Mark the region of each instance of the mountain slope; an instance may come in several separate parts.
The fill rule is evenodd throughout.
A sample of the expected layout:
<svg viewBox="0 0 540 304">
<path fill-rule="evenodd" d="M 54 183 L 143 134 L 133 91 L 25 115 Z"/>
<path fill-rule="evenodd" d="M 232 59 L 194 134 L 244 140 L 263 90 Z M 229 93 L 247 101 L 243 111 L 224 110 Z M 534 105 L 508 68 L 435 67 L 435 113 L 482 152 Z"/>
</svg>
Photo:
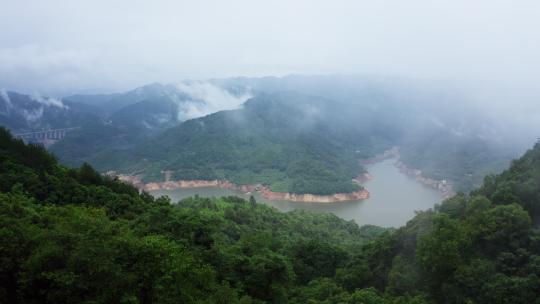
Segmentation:
<svg viewBox="0 0 540 304">
<path fill-rule="evenodd" d="M 483 186 L 469 195 L 459 195 L 445 201 L 433 210 L 421 212 L 404 227 L 379 239 L 365 248 L 364 256 L 374 276 L 371 283 L 393 295 L 414 294 L 427 295 L 430 300 L 437 303 L 537 303 L 540 299 L 540 232 L 538 228 L 540 199 L 540 145 L 536 145 L 522 157 L 514 162 L 510 168 L 498 176 L 488 176 Z"/>
<path fill-rule="evenodd" d="M 379 303 L 383 304 L 404 303 L 537 303 L 540 292 L 540 230 L 531 220 L 539 205 L 540 144 L 536 146 L 500 175 L 487 178 L 484 186 L 468 196 L 460 195 L 447 200 L 433 210 L 420 212 L 401 229 L 386 231 L 372 227 L 359 227 L 334 216 L 301 212 L 281 213 L 272 208 L 232 197 L 216 199 L 192 198 L 173 205 L 165 198 L 155 199 L 127 185 L 102 177 L 87 165 L 77 169 L 62 168 L 42 147 L 27 145 L 13 139 L 5 129 L 0 129 L 0 231 L 2 262 L 0 266 L 0 296 L 10 303 L 131 302 L 181 303 Z"/>
<path fill-rule="evenodd" d="M 401 161 L 413 169 L 421 169 L 423 176 L 439 180 L 444 179 L 454 185 L 456 191 L 468 191 L 480 185 L 485 175 L 499 171 L 521 152 L 522 143 L 512 141 L 512 136 L 503 136 L 497 121 L 489 121 L 479 110 L 453 101 L 464 97 L 441 92 L 422 91 L 418 84 L 392 79 L 374 79 L 366 77 L 338 76 L 289 76 L 281 78 L 236 78 L 202 81 L 185 81 L 176 85 L 151 84 L 123 93 L 104 95 L 84 95 L 66 97 L 62 100 L 2 93 L 0 99 L 0 123 L 17 133 L 52 128 L 81 127 L 50 147 L 63 163 L 73 165 L 89 162 L 101 171 L 118 170 L 127 173 L 144 173 L 146 180 L 162 180 L 161 171 L 169 167 L 175 171 L 182 169 L 178 177 L 230 178 L 239 183 L 267 183 L 275 189 L 303 192 L 299 176 L 308 174 L 306 162 L 288 170 L 289 162 L 273 156 L 280 153 L 289 155 L 316 154 L 305 159 L 308 163 L 327 154 L 331 157 L 324 166 L 316 165 L 313 174 L 320 174 L 325 182 L 334 174 L 341 190 L 347 190 L 351 186 L 344 186 L 353 175 L 334 160 L 349 158 L 353 150 L 355 158 L 368 158 L 393 146 L 401 147 Z M 167 137 L 160 134 L 186 120 L 205 116 L 226 109 L 237 109 L 249 97 L 281 95 L 288 90 L 302 96 L 317 96 L 312 100 L 328 100 L 324 103 L 305 102 L 295 118 L 292 114 L 277 112 L 291 110 L 286 107 L 274 107 L 273 117 L 285 116 L 287 122 L 307 120 L 307 124 L 311 129 L 310 119 L 316 121 L 322 133 L 311 130 L 311 138 L 320 137 L 329 149 L 318 151 L 305 135 L 302 142 L 291 141 L 289 133 L 294 134 L 298 125 L 276 121 L 262 125 L 238 126 L 227 131 L 234 140 L 221 136 L 206 145 L 213 145 L 214 156 L 236 154 L 233 162 L 240 170 L 234 169 L 222 159 L 213 164 L 185 165 L 170 150 L 163 160 L 158 160 L 146 150 L 157 147 L 180 148 L 180 152 L 187 159 L 194 159 L 186 153 L 189 147 L 174 139 L 173 132 Z M 249 148 L 241 138 L 248 135 L 241 128 L 252 129 Z M 190 153 L 206 153 L 203 147 L 204 143 L 199 142 Z M 16 110 L 6 111 L 12 100 L 21 106 Z M 258 164 L 264 159 L 272 160 L 277 168 L 272 168 L 268 163 Z M 280 134 L 284 139 L 267 136 L 261 134 Z M 297 186 L 291 187 L 294 182 L 288 178 L 290 173 L 297 182 Z M 292 97 L 283 104 L 293 104 L 297 101 Z M 315 176 L 310 176 L 309 184 L 317 183 Z M 206 119 L 223 119 L 218 115 Z M 261 130 L 261 126 L 276 129 Z M 125 160 L 124 154 L 134 155 Z M 252 154 L 266 155 L 258 157 Z"/>
<path fill-rule="evenodd" d="M 127 92 L 107 95 L 76 95 L 64 98 L 75 104 L 81 105 L 85 102 L 97 107 L 104 113 L 101 118 L 85 124 L 76 132 L 71 132 L 65 139 L 54 145 L 51 149 L 65 163 L 71 165 L 78 165 L 87 162 L 103 167 L 98 160 L 115 151 L 128 149 L 159 134 L 168 128 L 175 126 L 188 119 L 198 117 L 224 109 L 236 108 L 249 97 L 249 92 L 245 91 L 232 93 L 224 89 L 205 82 L 184 82 L 176 85 L 150 84 Z"/>
<path fill-rule="evenodd" d="M 166 198 L 156 199 L 129 186 L 101 176 L 87 164 L 75 170 L 60 166 L 42 147 L 24 144 L 12 138 L 5 129 L 0 128 L 0 233 L 2 260 L 0 264 L 0 298 L 10 303 L 72 303 L 77 302 L 112 303 L 131 302 L 144 303 L 286 303 L 301 294 L 290 289 L 305 285 L 313 278 L 332 276 L 360 246 L 385 230 L 377 227 L 358 227 L 355 223 L 342 220 L 333 215 L 312 214 L 301 212 L 281 213 L 272 208 L 233 197 L 214 199 L 189 199 L 174 205 Z"/>
<path fill-rule="evenodd" d="M 93 162 L 93 159 L 97 157 L 101 154 L 106 154 L 110 153 L 111 149 L 128 149 L 139 143 L 148 139 L 179 123 L 176 116 L 177 104 L 167 99 L 162 98 L 160 99 L 144 100 L 125 107 L 105 118 L 94 119 L 80 126 L 80 128 L 67 134 L 66 138 L 58 142 L 50 148 L 51 151 L 60 155 L 62 161 L 66 164 L 79 165 L 86 161 Z"/>
<path fill-rule="evenodd" d="M 248 85 L 255 92 L 275 93 L 282 91 L 290 91 L 317 96 L 335 101 L 333 112 L 338 112 L 332 123 L 344 125 L 343 129 L 368 130 L 372 132 L 371 141 L 365 141 L 365 147 L 356 147 L 361 150 L 378 151 L 374 146 L 379 138 L 382 143 L 389 142 L 401 149 L 401 161 L 412 168 L 421 170 L 424 177 L 449 181 L 457 191 L 469 191 L 481 185 L 485 175 L 499 172 L 529 147 L 535 137 L 529 135 L 528 141 L 518 140 L 515 133 L 528 134 L 532 131 L 514 128 L 502 115 L 495 119 L 489 116 L 489 108 L 477 106 L 475 100 L 457 90 L 448 90 L 446 84 L 426 83 L 417 80 L 337 75 L 310 76 L 306 75 L 292 75 L 287 77 L 237 78 L 213 80 L 220 85 L 232 89 Z M 367 138 L 360 132 L 359 137 Z"/>
<path fill-rule="evenodd" d="M 99 108 L 109 116 L 123 109 L 144 101 L 148 101 L 152 102 L 163 101 L 167 104 L 174 103 L 177 107 L 174 112 L 180 122 L 189 119 L 206 115 L 220 110 L 238 108 L 250 95 L 249 88 L 245 87 L 239 87 L 235 89 L 228 89 L 207 81 L 184 81 L 177 84 L 163 84 L 155 83 L 136 88 L 122 93 L 118 93 L 101 95 L 74 95 L 66 97 L 63 99 L 71 102 L 91 105 Z"/>
<path fill-rule="evenodd" d="M 349 155 L 352 149 L 356 158 L 368 158 L 393 146 L 401 147 L 401 161 L 412 168 L 421 170 L 424 177 L 451 182 L 457 191 L 468 191 L 480 185 L 485 175 L 499 171 L 522 152 L 523 143 L 513 141 L 513 137 L 505 134 L 498 121 L 484 117 L 481 110 L 467 103 L 466 97 L 443 90 L 426 90 L 421 84 L 397 79 L 382 79 L 348 76 L 289 76 L 281 77 L 215 79 L 202 82 L 187 81 L 175 86 L 155 84 L 127 92 L 122 98 L 131 102 L 112 115 L 110 120 L 121 132 L 106 130 L 84 134 L 84 130 L 76 137 L 70 137 L 52 149 L 63 162 L 76 166 L 87 160 L 101 170 L 117 170 L 127 173 L 144 174 L 146 180 L 163 180 L 162 170 L 178 171 L 177 178 L 228 178 L 238 183 L 266 183 L 277 189 L 304 192 L 303 186 L 293 187 L 288 175 L 308 177 L 307 164 L 300 164 L 294 171 L 306 171 L 299 174 L 288 172 L 289 162 L 275 155 L 295 155 L 308 154 L 310 150 L 316 151 L 311 143 L 290 140 L 302 123 L 307 123 L 308 128 L 317 127 L 324 131 L 311 130 L 312 138 L 320 138 L 327 151 L 318 153 L 317 158 L 327 154 L 335 160 L 336 154 Z M 265 109 L 243 124 L 228 124 L 229 129 L 212 131 L 220 136 L 214 136 L 197 129 L 190 121 L 178 129 L 178 137 L 172 131 L 162 136 L 157 136 L 175 123 L 166 110 L 158 113 L 152 110 L 168 107 L 177 114 L 178 120 L 176 124 L 225 109 L 237 109 L 246 96 L 252 95 L 255 99 L 281 95 L 282 104 L 290 106 L 298 102 L 295 95 L 314 98 L 297 103 L 299 110 L 281 106 L 274 106 L 272 116 L 277 119 L 263 118 Z M 351 174 L 343 171 L 342 166 L 329 158 L 328 165 L 316 166 L 312 173 L 324 176 L 321 180 L 329 181 L 330 174 L 334 174 L 342 186 L 351 178 Z M 219 129 L 233 114 L 210 115 L 204 122 Z M 196 140 L 185 142 L 176 139 L 188 140 L 187 130 L 192 130 L 209 141 Z M 212 153 L 214 159 L 204 164 L 191 154 L 200 154 L 203 158 Z M 149 152 L 157 147 L 168 149 L 167 156 L 163 151 Z M 110 104 L 100 96 L 100 104 Z M 129 154 L 134 156 L 125 160 L 122 154 Z M 326 172 L 333 166 L 337 169 L 334 173 Z M 264 159 L 275 162 L 272 168 Z M 309 184 L 316 184 L 312 175 Z M 149 134 L 152 136 L 134 136 L 139 134 Z M 305 159 L 312 163 L 313 156 Z M 121 126 L 115 117 L 123 121 Z M 299 125 L 291 124 L 296 119 Z M 340 186 L 341 191 L 349 188 Z M 179 155 L 186 159 L 183 163 Z M 136 99 L 142 96 L 149 99 Z"/>
<path fill-rule="evenodd" d="M 121 154 L 109 154 L 107 159 L 101 159 L 96 163 L 109 165 L 109 167 L 98 167 L 105 169 L 119 168 L 123 172 L 142 172 L 147 180 L 161 180 L 161 170 L 173 171 L 172 178 L 177 179 L 226 179 L 234 183 L 243 184 L 262 183 L 279 192 L 326 194 L 356 191 L 359 187 L 351 181 L 363 172 L 358 163 L 362 153 L 369 153 L 389 147 L 389 144 L 378 138 L 381 143 L 368 145 L 373 136 L 370 128 L 361 131 L 344 129 L 339 123 L 333 124 L 336 120 L 331 109 L 333 101 L 294 93 L 279 93 L 281 94 L 261 95 L 248 101 L 241 110 L 219 112 L 202 118 L 188 121 L 133 149 L 128 156 L 114 157 Z M 364 151 L 366 146 L 373 150 Z"/>
<path fill-rule="evenodd" d="M 502 204 L 506 204 L 517 203 L 527 210 L 536 224 L 540 224 L 540 144 L 537 143 L 534 148 L 530 150 L 522 157 L 512 162 L 511 167 L 499 175 L 491 175 L 487 176 L 483 185 L 476 193 L 487 197 L 493 201 Z"/>
<path fill-rule="evenodd" d="M 48 97 L 26 95 L 13 92 L 0 91 L 0 125 L 8 128 L 16 133 L 20 133 L 43 130 L 44 129 L 54 129 L 76 127 L 81 125 L 98 119 L 95 108 L 82 104 L 75 104 Z"/>
</svg>

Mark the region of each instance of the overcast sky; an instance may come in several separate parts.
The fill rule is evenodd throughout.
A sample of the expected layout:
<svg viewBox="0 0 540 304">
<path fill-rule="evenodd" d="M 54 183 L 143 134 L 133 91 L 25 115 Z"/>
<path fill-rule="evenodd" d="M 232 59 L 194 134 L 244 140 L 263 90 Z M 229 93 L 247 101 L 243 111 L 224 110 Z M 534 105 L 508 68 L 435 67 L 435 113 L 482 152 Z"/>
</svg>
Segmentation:
<svg viewBox="0 0 540 304">
<path fill-rule="evenodd" d="M 534 88 L 540 79 L 540 1 L 515 0 L 387 1 L 381 0 L 357 1 L 276 1 L 236 0 L 218 1 L 113 1 L 0 0 L 0 88 L 55 95 L 83 92 L 123 90 L 151 82 L 178 82 L 187 78 L 282 75 L 294 73 L 309 74 L 334 73 L 365 74 L 458 80 L 474 86 L 496 83 L 512 86 Z"/>
</svg>

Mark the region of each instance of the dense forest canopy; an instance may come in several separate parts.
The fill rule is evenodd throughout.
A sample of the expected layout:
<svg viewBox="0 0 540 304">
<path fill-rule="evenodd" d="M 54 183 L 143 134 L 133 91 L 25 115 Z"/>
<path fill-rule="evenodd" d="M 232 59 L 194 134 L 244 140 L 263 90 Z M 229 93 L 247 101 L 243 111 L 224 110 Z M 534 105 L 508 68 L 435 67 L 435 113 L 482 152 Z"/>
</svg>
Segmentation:
<svg viewBox="0 0 540 304">
<path fill-rule="evenodd" d="M 360 228 L 355 223 L 342 220 L 333 215 L 317 215 L 303 212 L 281 213 L 272 208 L 233 197 L 214 199 L 193 198 L 173 206 L 167 198 L 155 198 L 128 185 L 103 177 L 86 164 L 78 169 L 71 169 L 58 165 L 55 159 L 40 146 L 28 145 L 13 139 L 5 129 L 0 129 L 0 223 L 0 232 L 2 260 L 0 267 L 0 298 L 7 299 L 7 303 L 70 303 L 77 302 L 122 303 L 126 302 L 157 303 L 183 302 L 188 303 L 257 303 L 264 301 L 280 303 L 289 297 L 289 289 L 297 280 L 308 281 L 317 276 L 333 276 L 339 266 L 343 266 L 348 256 L 385 229 L 369 226 Z M 296 264 L 292 262 L 294 255 L 303 255 L 305 245 L 318 251 L 305 265 L 299 257 Z"/>
<path fill-rule="evenodd" d="M 201 118 L 187 121 L 179 126 L 168 130 L 161 135 L 132 149 L 129 154 L 123 153 L 108 153 L 95 162 L 110 170 L 116 168 L 123 172 L 142 172 L 147 180 L 162 180 L 162 169 L 174 171 L 173 178 L 186 180 L 201 179 L 225 179 L 238 184 L 252 184 L 259 183 L 268 185 L 273 191 L 299 193 L 328 194 L 344 192 L 352 192 L 360 188 L 351 181 L 362 173 L 355 144 L 359 146 L 358 140 L 349 132 L 344 133 L 328 124 L 318 117 L 325 107 L 331 106 L 328 101 L 308 96 L 289 93 L 277 95 L 259 96 L 248 101 L 241 110 L 223 111 Z M 306 106 L 319 103 L 320 107 L 313 107 L 313 113 L 306 113 Z"/>
<path fill-rule="evenodd" d="M 271 207 L 233 197 L 208 199 L 196 197 L 173 204 L 165 197 L 157 199 L 130 186 L 102 176 L 88 165 L 73 170 L 62 166 L 40 146 L 28 145 L 12 138 L 8 131 L 0 128 L 0 252 L 0 297 L 7 303 L 178 303 L 535 303 L 540 293 L 540 231 L 537 227 L 539 198 L 540 145 L 537 145 L 502 174 L 488 177 L 483 187 L 467 195 L 461 194 L 444 202 L 432 210 L 420 212 L 402 228 L 390 230 L 369 226 L 359 227 L 329 214 L 319 215 L 303 212 L 281 213 Z"/>
</svg>

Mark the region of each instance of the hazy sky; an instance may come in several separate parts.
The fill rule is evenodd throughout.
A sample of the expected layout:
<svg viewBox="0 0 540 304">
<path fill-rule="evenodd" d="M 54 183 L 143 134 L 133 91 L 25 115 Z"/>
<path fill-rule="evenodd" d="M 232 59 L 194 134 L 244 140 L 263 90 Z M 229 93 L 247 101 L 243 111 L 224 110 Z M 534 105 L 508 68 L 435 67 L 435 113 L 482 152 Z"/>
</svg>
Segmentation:
<svg viewBox="0 0 540 304">
<path fill-rule="evenodd" d="M 281 75 L 293 73 L 311 74 L 332 73 L 392 75 L 420 78 L 452 79 L 472 84 L 498 83 L 534 88 L 540 79 L 540 1 L 514 0 L 459 0 L 437 1 L 431 0 L 307 1 L 234 1 L 148 1 L 0 0 L 0 88 L 57 95 L 80 91 L 121 90 L 152 82 L 177 82 L 186 78 Z"/>
</svg>

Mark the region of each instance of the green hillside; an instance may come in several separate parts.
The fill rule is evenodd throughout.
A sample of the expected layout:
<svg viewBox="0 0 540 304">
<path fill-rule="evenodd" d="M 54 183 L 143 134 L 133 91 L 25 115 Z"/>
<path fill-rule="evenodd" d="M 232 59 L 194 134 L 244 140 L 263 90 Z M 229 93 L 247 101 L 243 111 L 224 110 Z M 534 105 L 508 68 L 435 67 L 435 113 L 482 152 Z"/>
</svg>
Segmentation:
<svg viewBox="0 0 540 304">
<path fill-rule="evenodd" d="M 112 149 L 119 149 L 123 150 L 128 149 L 162 132 L 166 129 L 178 124 L 176 117 L 176 111 L 177 105 L 173 102 L 165 98 L 156 98 L 154 99 L 141 101 L 127 106 L 117 111 L 106 118 L 101 119 L 97 119 L 81 124 L 79 129 L 68 134 L 64 139 L 53 145 L 50 149 L 53 153 L 60 155 L 63 163 L 72 166 L 78 166 L 85 162 L 90 162 L 101 155 L 108 155 Z"/>
<path fill-rule="evenodd" d="M 291 295 L 289 287 L 304 283 L 320 275 L 330 277 L 349 259 L 349 255 L 385 229 L 369 226 L 359 228 L 355 223 L 342 220 L 333 215 L 319 215 L 301 212 L 281 213 L 272 208 L 233 197 L 217 199 L 189 199 L 173 206 L 167 198 L 156 199 L 130 186 L 102 177 L 87 164 L 78 169 L 71 169 L 58 165 L 54 158 L 38 146 L 28 146 L 17 140 L 12 139 L 8 132 L 0 128 L 0 272 L 0 299 L 6 303 L 258 303 L 268 302 L 282 303 Z M 307 247 L 314 255 L 302 257 Z"/>
<path fill-rule="evenodd" d="M 360 187 L 351 181 L 364 171 L 359 164 L 359 159 L 389 147 L 389 143 L 383 138 L 377 138 L 378 134 L 367 134 L 372 130 L 350 130 L 339 124 L 334 112 L 328 109 L 332 106 L 331 101 L 315 97 L 291 93 L 262 95 L 247 102 L 241 110 L 223 111 L 201 118 L 187 121 L 142 144 L 127 152 L 110 152 L 94 160 L 100 170 L 118 169 L 122 172 L 133 173 L 142 173 L 147 181 L 163 180 L 161 170 L 172 170 L 174 179 L 226 179 L 238 184 L 249 184 L 262 183 L 279 192 L 326 194 L 355 191 Z"/>
<path fill-rule="evenodd" d="M 89 166 L 71 169 L 58 165 L 54 158 L 38 146 L 28 146 L 12 138 L 6 130 L 0 129 L 0 296 L 7 303 L 361 303 L 538 303 L 540 291 L 540 231 L 537 227 L 539 199 L 540 145 L 536 146 L 501 175 L 488 177 L 483 187 L 469 195 L 459 195 L 442 203 L 433 210 L 420 212 L 401 229 L 387 230 L 371 226 L 361 227 L 333 216 L 303 212 L 281 213 L 270 207 L 232 197 L 215 199 L 191 198 L 172 205 L 166 197 L 156 199 L 129 186 L 100 176 Z"/>
<path fill-rule="evenodd" d="M 353 160 L 372 156 L 394 146 L 401 147 L 401 160 L 411 168 L 420 169 L 425 177 L 449 181 L 457 191 L 469 191 L 481 185 L 484 176 L 500 171 L 525 150 L 523 142 L 505 133 L 505 127 L 467 104 L 465 97 L 427 88 L 418 83 L 396 80 L 379 80 L 375 78 L 347 76 L 296 76 L 277 78 L 231 78 L 194 83 L 197 95 L 172 85 L 151 84 L 122 94 L 66 97 L 73 102 L 86 102 L 109 114 L 86 124 L 53 146 L 51 150 L 66 165 L 77 166 L 87 161 L 100 171 L 114 170 L 130 174 L 143 174 L 146 181 L 162 181 L 162 170 L 175 171 L 174 178 L 225 178 L 240 184 L 264 183 L 276 191 L 323 194 L 354 191 L 357 187 L 350 180 L 363 171 Z M 239 110 L 220 112 L 220 106 L 245 95 L 254 97 Z M 204 113 L 215 113 L 195 120 L 186 120 Z"/>
<path fill-rule="evenodd" d="M 538 303 L 540 291 L 540 232 L 538 228 L 540 200 L 540 146 L 538 144 L 521 158 L 513 162 L 512 166 L 500 175 L 487 177 L 483 186 L 469 195 L 459 195 L 442 203 L 433 210 L 421 212 L 404 227 L 387 234 L 365 247 L 363 255 L 375 275 L 370 283 L 392 295 L 421 294 L 436 303 Z"/>
</svg>

